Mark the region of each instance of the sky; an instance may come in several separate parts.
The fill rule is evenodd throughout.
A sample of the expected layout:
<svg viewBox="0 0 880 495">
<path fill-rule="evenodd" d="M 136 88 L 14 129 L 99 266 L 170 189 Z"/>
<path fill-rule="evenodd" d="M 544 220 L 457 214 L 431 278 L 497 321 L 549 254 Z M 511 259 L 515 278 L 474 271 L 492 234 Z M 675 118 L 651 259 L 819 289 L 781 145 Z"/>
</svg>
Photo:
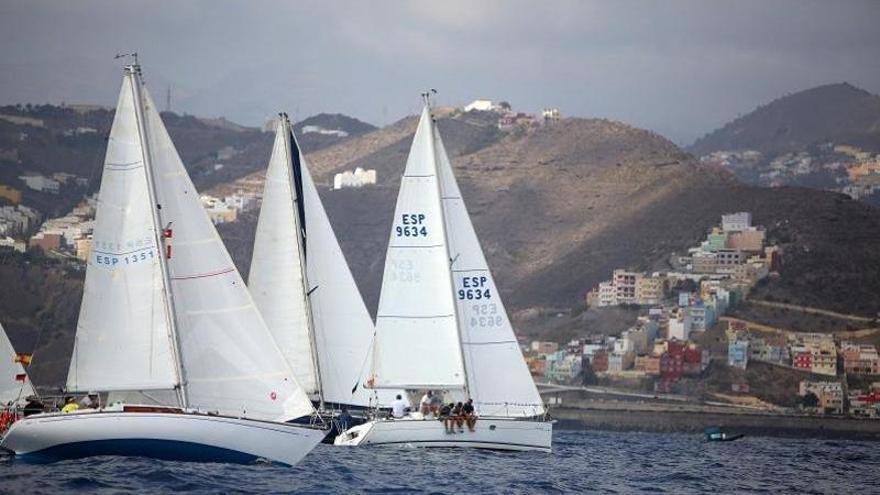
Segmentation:
<svg viewBox="0 0 880 495">
<path fill-rule="evenodd" d="M 461 105 L 480 97 L 510 102 L 515 110 L 534 112 L 557 106 L 565 116 L 610 118 L 655 131 L 683 145 L 772 99 L 814 86 L 845 81 L 876 94 L 880 92 L 880 1 L 741 0 L 731 1 L 575 1 L 467 0 L 419 1 L 125 0 L 0 0 L 0 103 L 115 103 L 123 65 L 114 55 L 137 50 L 148 86 L 155 100 L 163 102 L 170 87 L 172 110 L 207 117 L 222 116 L 244 124 L 258 125 L 280 110 L 300 119 L 321 112 L 341 112 L 381 126 L 418 111 L 421 90 L 437 88 L 439 105 Z"/>
</svg>

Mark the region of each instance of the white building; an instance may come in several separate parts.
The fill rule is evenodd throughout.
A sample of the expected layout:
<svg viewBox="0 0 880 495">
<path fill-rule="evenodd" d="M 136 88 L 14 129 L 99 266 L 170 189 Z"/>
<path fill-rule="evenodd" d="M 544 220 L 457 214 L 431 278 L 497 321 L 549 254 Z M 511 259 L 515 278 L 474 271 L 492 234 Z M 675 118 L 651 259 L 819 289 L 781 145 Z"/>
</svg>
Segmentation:
<svg viewBox="0 0 880 495">
<path fill-rule="evenodd" d="M 617 299 L 617 290 L 612 281 L 607 281 L 599 283 L 598 295 L 598 303 L 599 307 L 605 307 L 616 306 L 618 302 Z"/>
<path fill-rule="evenodd" d="M 54 179 L 41 175 L 24 175 L 19 177 L 25 184 L 30 189 L 42 192 L 58 193 L 60 186 L 60 182 Z"/>
<path fill-rule="evenodd" d="M 676 316 L 670 318 L 668 325 L 668 339 L 676 339 L 680 341 L 687 341 L 692 331 L 692 319 L 688 310 L 680 310 Z"/>
<path fill-rule="evenodd" d="M 478 111 L 497 111 L 501 110 L 501 106 L 497 104 L 491 100 L 485 99 L 477 99 L 462 108 L 465 112 Z"/>
<path fill-rule="evenodd" d="M 358 167 L 353 171 L 346 171 L 341 173 L 337 173 L 334 177 L 334 182 L 333 189 L 336 190 L 344 188 L 358 188 L 367 185 L 375 185 L 377 180 L 376 170 L 374 169 L 365 170 L 359 167 Z"/>
<path fill-rule="evenodd" d="M 313 125 L 307 125 L 302 128 L 302 134 L 315 133 L 325 135 L 329 135 L 339 137 L 347 137 L 349 134 L 345 131 L 338 129 L 327 129 L 319 126 Z"/>
<path fill-rule="evenodd" d="M 739 212 L 735 213 L 722 215 L 722 230 L 725 232 L 739 231 L 740 232 L 748 230 L 751 228 L 751 222 L 752 218 L 750 212 Z"/>
</svg>

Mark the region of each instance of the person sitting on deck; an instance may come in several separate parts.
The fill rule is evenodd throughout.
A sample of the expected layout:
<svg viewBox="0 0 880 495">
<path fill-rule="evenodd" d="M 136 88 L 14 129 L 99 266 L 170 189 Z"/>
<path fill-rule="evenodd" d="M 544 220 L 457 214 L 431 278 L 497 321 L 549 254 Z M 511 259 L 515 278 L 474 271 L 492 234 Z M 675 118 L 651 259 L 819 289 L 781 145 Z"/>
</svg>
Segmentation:
<svg viewBox="0 0 880 495">
<path fill-rule="evenodd" d="M 462 406 L 462 412 L 466 423 L 470 432 L 475 432 L 475 426 L 477 419 L 474 408 L 472 399 L 468 399 L 466 403 Z"/>
<path fill-rule="evenodd" d="M 352 421 L 352 417 L 349 413 L 347 407 L 342 407 L 340 414 L 336 418 L 338 424 L 338 428 L 340 432 L 346 431 L 349 428 Z"/>
<path fill-rule="evenodd" d="M 440 401 L 438 396 L 434 395 L 432 390 L 428 390 L 425 395 L 421 398 L 420 403 L 420 411 L 423 416 L 427 416 L 429 413 L 435 417 L 438 415 L 440 407 Z"/>
<path fill-rule="evenodd" d="M 100 409 L 99 393 L 91 391 L 80 401 L 79 406 L 80 408 L 89 409 Z"/>
<path fill-rule="evenodd" d="M 63 413 L 68 413 L 77 411 L 79 409 L 79 405 L 74 401 L 76 400 L 72 397 L 69 396 L 65 398 L 65 404 L 60 411 Z"/>
<path fill-rule="evenodd" d="M 463 413 L 463 402 L 458 402 L 453 408 L 451 412 L 451 416 L 459 430 L 459 434 L 464 432 L 463 427 L 464 422 Z M 454 433 L 454 426 L 453 431 Z"/>
<path fill-rule="evenodd" d="M 23 416 L 25 417 L 36 414 L 39 414 L 43 412 L 45 407 L 43 402 L 36 396 L 30 396 L 26 398 L 26 402 L 23 408 Z"/>
<path fill-rule="evenodd" d="M 452 416 L 452 411 L 454 407 L 454 403 L 450 403 L 443 406 L 442 407 L 439 412 L 440 419 L 442 419 L 446 433 L 449 434 L 455 433 L 454 428 L 454 419 Z"/>
<path fill-rule="evenodd" d="M 403 401 L 402 397 L 399 393 L 394 400 L 391 405 L 392 413 L 392 417 L 397 419 L 402 418 L 406 415 L 407 406 L 405 401 Z"/>
</svg>

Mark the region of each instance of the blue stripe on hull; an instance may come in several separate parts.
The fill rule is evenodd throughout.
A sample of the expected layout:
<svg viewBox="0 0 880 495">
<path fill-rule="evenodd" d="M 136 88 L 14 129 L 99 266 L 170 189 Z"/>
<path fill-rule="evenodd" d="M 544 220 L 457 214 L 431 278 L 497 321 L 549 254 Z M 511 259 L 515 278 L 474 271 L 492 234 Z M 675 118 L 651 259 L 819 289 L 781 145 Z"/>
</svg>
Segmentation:
<svg viewBox="0 0 880 495">
<path fill-rule="evenodd" d="M 113 440 L 99 440 L 64 444 L 18 456 L 22 461 L 34 463 L 47 463 L 93 456 L 133 456 L 153 458 L 164 460 L 191 462 L 213 462 L 247 464 L 255 462 L 259 457 L 230 449 L 189 442 L 151 439 L 115 439 Z"/>
</svg>

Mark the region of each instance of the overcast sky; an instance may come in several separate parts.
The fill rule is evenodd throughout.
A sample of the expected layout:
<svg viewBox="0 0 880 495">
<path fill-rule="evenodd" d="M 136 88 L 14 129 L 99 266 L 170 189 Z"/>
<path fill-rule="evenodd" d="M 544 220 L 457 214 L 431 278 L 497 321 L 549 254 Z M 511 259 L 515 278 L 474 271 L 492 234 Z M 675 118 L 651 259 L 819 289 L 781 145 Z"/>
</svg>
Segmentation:
<svg viewBox="0 0 880 495">
<path fill-rule="evenodd" d="M 845 81 L 880 94 L 880 1 L 610 1 L 600 2 L 445 0 L 432 2 L 354 1 L 70 1 L 0 0 L 0 103 L 37 102 L 92 102 L 113 104 L 118 90 L 121 63 L 112 58 L 118 52 L 137 50 L 154 100 L 165 102 L 166 88 L 172 86 L 172 110 L 204 116 L 223 116 L 247 124 L 257 124 L 281 109 L 299 118 L 323 111 L 345 113 L 381 126 L 419 109 L 419 92 L 428 86 L 440 90 L 438 104 L 459 104 L 481 97 L 510 101 L 515 109 L 532 112 L 548 106 L 559 107 L 566 116 L 607 117 L 654 130 L 682 145 L 777 96 L 818 85 Z"/>
</svg>

